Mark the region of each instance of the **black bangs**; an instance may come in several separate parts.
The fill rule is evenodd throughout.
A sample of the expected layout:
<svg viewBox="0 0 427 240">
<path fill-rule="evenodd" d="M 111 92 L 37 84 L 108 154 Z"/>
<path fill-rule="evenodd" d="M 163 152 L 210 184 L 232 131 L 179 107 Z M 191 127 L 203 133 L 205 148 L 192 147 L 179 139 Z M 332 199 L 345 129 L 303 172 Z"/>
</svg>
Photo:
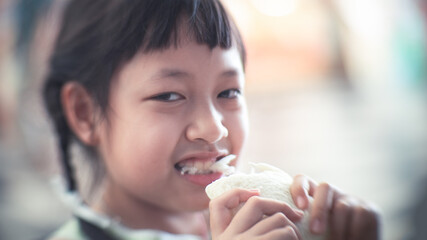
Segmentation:
<svg viewBox="0 0 427 240">
<path fill-rule="evenodd" d="M 189 26 L 191 30 L 192 30 L 197 42 L 201 44 L 207 44 L 211 48 L 218 46 L 226 49 L 231 47 L 232 43 L 232 33 L 229 20 L 227 15 L 224 9 L 218 2 L 210 1 L 202 1 L 202 3 L 194 8 L 189 22 Z M 241 36 L 234 36 L 239 38 Z"/>
<path fill-rule="evenodd" d="M 148 43 L 145 49 L 147 51 L 171 47 L 172 42 L 176 47 L 178 40 L 178 33 L 181 28 L 185 29 L 183 33 L 187 34 L 187 37 L 194 38 L 198 44 L 207 44 L 211 49 L 218 46 L 226 49 L 231 47 L 232 43 L 232 34 L 228 17 L 223 7 L 217 1 L 195 0 L 194 1 L 188 0 L 176 1 L 172 0 L 169 8 L 164 9 L 164 11 L 158 13 L 151 23 L 152 25 L 146 37 Z"/>
<path fill-rule="evenodd" d="M 242 63 L 244 69 L 246 61 L 246 53 L 242 38 L 233 20 L 218 0 L 177 0 L 155 1 L 155 5 L 159 5 L 161 1 L 165 8 L 157 6 L 152 9 L 151 16 L 151 20 L 145 28 L 145 35 L 142 42 L 145 43 L 140 47 L 144 53 L 156 50 L 166 49 L 172 46 L 177 47 L 181 38 L 194 39 L 197 43 L 207 45 L 211 49 L 219 46 L 224 49 L 229 49 L 234 43 L 239 51 Z M 185 34 L 185 37 L 179 34 Z"/>
<path fill-rule="evenodd" d="M 224 8 L 218 1 L 212 0 L 153 0 L 149 1 L 135 1 L 138 6 L 130 10 L 127 16 L 128 20 L 124 21 L 125 25 L 122 26 L 122 33 L 118 35 L 117 44 L 123 40 L 122 44 L 117 45 L 121 49 L 126 49 L 130 46 L 135 46 L 135 48 L 130 48 L 127 57 L 131 57 L 136 53 L 135 49 L 139 49 L 144 52 L 148 52 L 156 50 L 166 49 L 172 46 L 178 47 L 179 43 L 180 37 L 194 39 L 197 43 L 208 45 L 211 49 L 218 46 L 222 48 L 227 49 L 231 47 L 234 39 L 236 44 L 242 45 L 240 36 L 236 28 L 231 28 L 232 24 Z M 126 1 L 124 5 L 129 5 Z"/>
</svg>

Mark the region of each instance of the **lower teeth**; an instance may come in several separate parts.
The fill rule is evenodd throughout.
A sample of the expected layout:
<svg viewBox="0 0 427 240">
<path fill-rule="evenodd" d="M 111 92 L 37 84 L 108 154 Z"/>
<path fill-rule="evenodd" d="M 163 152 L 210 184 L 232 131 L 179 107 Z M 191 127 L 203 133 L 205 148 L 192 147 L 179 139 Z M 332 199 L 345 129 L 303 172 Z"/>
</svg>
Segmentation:
<svg viewBox="0 0 427 240">
<path fill-rule="evenodd" d="M 193 167 L 194 168 L 181 169 L 180 174 L 181 172 L 181 175 L 187 174 L 192 175 L 199 175 L 212 173 L 212 171 L 210 170 L 206 170 L 202 171 L 197 169 Z"/>
</svg>

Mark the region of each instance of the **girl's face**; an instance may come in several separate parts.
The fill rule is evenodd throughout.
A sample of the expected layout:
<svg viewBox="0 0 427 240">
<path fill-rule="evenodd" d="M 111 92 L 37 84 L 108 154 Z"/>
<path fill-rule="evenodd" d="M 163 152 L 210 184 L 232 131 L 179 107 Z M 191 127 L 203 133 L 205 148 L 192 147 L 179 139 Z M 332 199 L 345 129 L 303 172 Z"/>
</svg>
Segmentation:
<svg viewBox="0 0 427 240">
<path fill-rule="evenodd" d="M 107 182 L 106 193 L 109 197 L 110 204 L 133 206 L 140 208 L 154 208 L 169 211 L 193 211 L 205 209 L 209 204 L 204 189 L 207 184 L 220 177 L 220 174 L 203 174 L 203 170 L 196 174 L 181 174 L 180 167 L 193 165 L 200 169 L 229 154 L 239 155 L 247 134 L 247 118 L 245 101 L 243 97 L 244 77 L 241 59 L 236 47 L 226 50 L 217 47 L 211 50 L 206 45 L 200 45 L 193 41 L 187 41 L 178 47 L 146 54 L 138 54 L 122 68 L 112 82 L 110 97 L 110 109 L 108 113 L 108 121 L 101 122 L 99 129 L 99 150 L 107 169 Z"/>
</svg>

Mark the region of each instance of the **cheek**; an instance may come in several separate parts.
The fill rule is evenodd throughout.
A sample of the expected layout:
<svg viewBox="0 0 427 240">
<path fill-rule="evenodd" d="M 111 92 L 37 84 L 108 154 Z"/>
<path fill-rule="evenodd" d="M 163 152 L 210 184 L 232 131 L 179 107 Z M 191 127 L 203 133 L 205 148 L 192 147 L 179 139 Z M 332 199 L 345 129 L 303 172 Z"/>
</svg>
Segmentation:
<svg viewBox="0 0 427 240">
<path fill-rule="evenodd" d="M 122 153 L 125 154 L 132 155 L 132 159 L 135 161 L 149 161 L 152 159 L 159 158 L 163 159 L 163 157 L 172 151 L 173 147 L 174 137 L 174 129 L 167 125 L 163 125 L 158 123 L 147 125 L 135 125 L 128 129 L 128 134 L 121 139 L 121 143 L 122 147 L 126 152 Z M 155 163 L 160 161 L 152 161 Z"/>
<path fill-rule="evenodd" d="M 107 141 L 103 148 L 103 155 L 108 168 L 112 174 L 119 176 L 121 175 L 130 177 L 133 176 L 143 176 L 147 173 L 153 172 L 153 169 L 166 169 L 165 165 L 169 163 L 168 159 L 174 147 L 174 128 L 169 124 L 164 124 L 160 121 L 151 122 L 148 118 L 146 121 L 119 121 L 112 124 L 111 125 L 106 136 Z"/>
<path fill-rule="evenodd" d="M 247 115 L 246 108 L 243 108 L 237 115 L 233 117 L 232 121 L 230 121 L 229 128 L 229 133 L 233 146 L 233 151 L 236 153 L 240 153 L 241 149 L 242 149 L 248 135 L 249 131 L 248 117 Z"/>
</svg>

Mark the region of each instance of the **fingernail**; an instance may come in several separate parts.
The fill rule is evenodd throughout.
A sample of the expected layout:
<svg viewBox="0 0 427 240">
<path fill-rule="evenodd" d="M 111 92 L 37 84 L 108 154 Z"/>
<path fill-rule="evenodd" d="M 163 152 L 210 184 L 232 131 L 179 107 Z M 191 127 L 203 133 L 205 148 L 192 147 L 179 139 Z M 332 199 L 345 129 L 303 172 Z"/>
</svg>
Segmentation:
<svg viewBox="0 0 427 240">
<path fill-rule="evenodd" d="M 297 196 L 297 204 L 299 208 L 303 208 L 305 204 L 305 201 L 303 197 L 299 196 L 298 198 Z"/>
<path fill-rule="evenodd" d="M 322 233 L 323 227 L 321 223 L 320 219 L 317 219 L 313 221 L 311 229 L 313 233 Z"/>
<path fill-rule="evenodd" d="M 255 193 L 259 194 L 260 192 L 260 190 L 258 189 L 250 189 L 249 192 Z"/>
</svg>

